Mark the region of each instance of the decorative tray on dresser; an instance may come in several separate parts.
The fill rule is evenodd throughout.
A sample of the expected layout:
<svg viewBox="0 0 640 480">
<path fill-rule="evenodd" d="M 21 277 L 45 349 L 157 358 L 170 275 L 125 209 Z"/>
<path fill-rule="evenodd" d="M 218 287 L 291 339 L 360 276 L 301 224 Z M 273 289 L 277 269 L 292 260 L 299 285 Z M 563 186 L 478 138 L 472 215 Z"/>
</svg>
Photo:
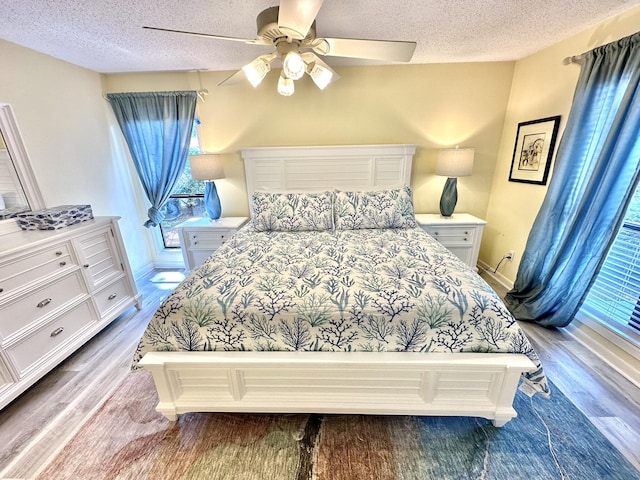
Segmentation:
<svg viewBox="0 0 640 480">
<path fill-rule="evenodd" d="M 5 406 L 131 306 L 141 307 L 141 296 L 137 291 L 117 222 L 120 217 L 97 217 L 82 223 L 52 231 L 39 230 L 14 232 L 0 237 L 0 409 Z"/>
</svg>

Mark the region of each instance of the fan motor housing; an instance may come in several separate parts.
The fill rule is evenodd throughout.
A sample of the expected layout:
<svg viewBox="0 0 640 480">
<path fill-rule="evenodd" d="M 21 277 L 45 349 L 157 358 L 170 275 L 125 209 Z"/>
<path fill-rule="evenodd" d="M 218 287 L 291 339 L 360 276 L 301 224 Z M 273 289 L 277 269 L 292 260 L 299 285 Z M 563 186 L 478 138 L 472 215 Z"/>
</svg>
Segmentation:
<svg viewBox="0 0 640 480">
<path fill-rule="evenodd" d="M 278 5 L 264 10 L 257 16 L 257 34 L 259 38 L 267 39 L 272 41 L 275 44 L 277 40 L 288 37 L 278 26 L 279 9 Z M 314 21 L 309 30 L 305 38 L 300 43 L 308 43 L 316 38 L 316 22 Z"/>
</svg>

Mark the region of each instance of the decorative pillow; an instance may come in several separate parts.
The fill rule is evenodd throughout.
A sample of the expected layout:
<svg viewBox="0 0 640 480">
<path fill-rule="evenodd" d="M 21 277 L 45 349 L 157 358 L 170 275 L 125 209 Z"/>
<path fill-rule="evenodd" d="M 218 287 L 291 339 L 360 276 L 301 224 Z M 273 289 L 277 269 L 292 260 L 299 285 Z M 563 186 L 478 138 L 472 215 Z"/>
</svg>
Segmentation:
<svg viewBox="0 0 640 480">
<path fill-rule="evenodd" d="M 334 218 L 335 228 L 340 230 L 361 229 L 392 228 L 415 228 L 416 226 L 411 188 L 406 186 L 399 189 L 358 192 L 352 191 L 336 191 L 334 199 Z"/>
<path fill-rule="evenodd" d="M 254 192 L 251 200 L 252 222 L 257 231 L 299 231 L 322 230 L 333 230 L 332 192 L 326 191 L 319 193 L 276 193 Z"/>
</svg>

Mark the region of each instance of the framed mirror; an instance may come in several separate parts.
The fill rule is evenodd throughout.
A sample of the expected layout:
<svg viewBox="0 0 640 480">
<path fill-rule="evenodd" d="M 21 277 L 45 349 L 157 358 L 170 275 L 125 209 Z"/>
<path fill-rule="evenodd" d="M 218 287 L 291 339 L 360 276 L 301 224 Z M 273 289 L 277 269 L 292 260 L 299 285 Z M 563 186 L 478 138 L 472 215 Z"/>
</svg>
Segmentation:
<svg viewBox="0 0 640 480">
<path fill-rule="evenodd" d="M 14 217 L 21 212 L 46 208 L 32 169 L 27 152 L 12 109 L 9 104 L 0 102 L 0 235 L 6 233 L 20 229 Z"/>
</svg>

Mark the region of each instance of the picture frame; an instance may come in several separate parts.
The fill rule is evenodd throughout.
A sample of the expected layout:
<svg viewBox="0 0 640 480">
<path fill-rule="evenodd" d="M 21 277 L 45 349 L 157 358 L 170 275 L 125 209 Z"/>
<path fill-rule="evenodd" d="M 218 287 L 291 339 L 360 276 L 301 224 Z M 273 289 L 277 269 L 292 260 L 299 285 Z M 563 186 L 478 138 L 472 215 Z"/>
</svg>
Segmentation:
<svg viewBox="0 0 640 480">
<path fill-rule="evenodd" d="M 517 132 L 509 178 L 508 181 L 540 185 L 546 185 L 554 151 L 561 115 L 519 123 Z"/>
</svg>

